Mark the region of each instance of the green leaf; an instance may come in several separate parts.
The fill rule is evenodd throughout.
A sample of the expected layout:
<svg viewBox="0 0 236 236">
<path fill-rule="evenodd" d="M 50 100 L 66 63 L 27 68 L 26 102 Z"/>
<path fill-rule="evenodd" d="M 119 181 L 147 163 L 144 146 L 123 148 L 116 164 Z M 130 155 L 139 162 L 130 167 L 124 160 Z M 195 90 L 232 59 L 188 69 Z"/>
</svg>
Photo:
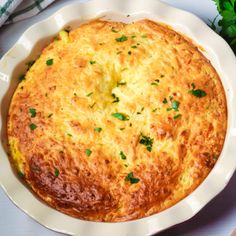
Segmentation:
<svg viewBox="0 0 236 236">
<path fill-rule="evenodd" d="M 90 149 L 86 149 L 85 152 L 86 155 L 89 156 L 91 155 L 92 151 Z"/>
<path fill-rule="evenodd" d="M 120 156 L 122 160 L 126 160 L 127 158 L 125 154 L 121 151 L 120 152 Z"/>
<path fill-rule="evenodd" d="M 206 96 L 207 95 L 205 91 L 198 89 L 197 90 L 193 90 L 192 93 L 193 95 L 200 98 Z"/>
<path fill-rule="evenodd" d="M 180 118 L 182 115 L 180 114 L 175 115 L 173 118 L 176 119 Z"/>
<path fill-rule="evenodd" d="M 102 131 L 102 128 L 98 127 L 97 126 L 94 130 L 99 133 Z"/>
<path fill-rule="evenodd" d="M 29 126 L 31 130 L 35 130 L 37 127 L 37 125 L 33 123 L 32 122 Z"/>
<path fill-rule="evenodd" d="M 48 59 L 46 62 L 47 65 L 50 66 L 53 64 L 53 59 Z"/>
<path fill-rule="evenodd" d="M 129 116 L 123 113 L 120 113 L 116 112 L 118 113 L 113 113 L 112 116 L 120 120 L 125 121 L 129 120 Z"/>
<path fill-rule="evenodd" d="M 118 42 L 123 42 L 129 39 L 128 38 L 128 37 L 124 35 L 120 36 L 122 37 L 116 38 L 117 43 Z"/>
<path fill-rule="evenodd" d="M 130 181 L 131 184 L 135 184 L 139 182 L 141 180 L 137 178 L 134 178 L 133 172 L 130 172 L 130 174 L 129 172 L 125 178 L 125 181 Z"/>
<path fill-rule="evenodd" d="M 175 111 L 179 111 L 178 110 L 180 103 L 177 101 L 175 101 L 171 103 L 172 110 L 173 108 Z"/>
<path fill-rule="evenodd" d="M 145 148 L 150 152 L 151 152 L 153 144 L 153 139 L 149 137 L 142 134 L 141 135 L 139 142 L 141 144 L 147 147 Z"/>
<path fill-rule="evenodd" d="M 32 118 L 35 117 L 37 113 L 35 108 L 30 108 L 29 110 L 29 114 L 30 113 Z"/>
<path fill-rule="evenodd" d="M 230 26 L 226 28 L 226 32 L 229 37 L 231 38 L 235 38 L 236 36 L 236 24 L 232 25 L 230 25 Z"/>
<path fill-rule="evenodd" d="M 59 175 L 59 170 L 56 168 L 55 167 L 54 174 L 57 178 Z"/>
</svg>

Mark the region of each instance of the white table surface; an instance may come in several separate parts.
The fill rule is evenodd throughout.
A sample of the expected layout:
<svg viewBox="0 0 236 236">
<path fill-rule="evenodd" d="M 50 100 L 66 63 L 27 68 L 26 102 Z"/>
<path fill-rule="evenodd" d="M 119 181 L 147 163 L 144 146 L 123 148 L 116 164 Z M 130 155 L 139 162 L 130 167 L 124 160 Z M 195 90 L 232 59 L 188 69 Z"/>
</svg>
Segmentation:
<svg viewBox="0 0 236 236">
<path fill-rule="evenodd" d="M 194 217 L 186 222 L 165 231 L 160 234 L 162 236 L 207 236 L 211 235 L 218 236 L 230 236 L 236 227 L 236 175 L 235 173 L 230 182 L 223 192 L 221 193 Z M 8 198 L 2 189 L 0 187 L 0 236 L 59 236 L 63 234 L 54 232 L 42 226 L 29 217 L 14 205 Z M 75 0 L 58 0 L 38 15 L 26 20 L 11 25 L 5 26 L 0 28 L 0 58 L 16 41 L 27 28 L 40 20 L 44 19 L 63 6 L 71 2 L 75 2 Z M 217 13 L 215 6 L 211 0 L 162 0 L 172 5 L 187 10 L 201 17 L 204 21 L 208 23 L 208 19 L 213 19 Z"/>
</svg>

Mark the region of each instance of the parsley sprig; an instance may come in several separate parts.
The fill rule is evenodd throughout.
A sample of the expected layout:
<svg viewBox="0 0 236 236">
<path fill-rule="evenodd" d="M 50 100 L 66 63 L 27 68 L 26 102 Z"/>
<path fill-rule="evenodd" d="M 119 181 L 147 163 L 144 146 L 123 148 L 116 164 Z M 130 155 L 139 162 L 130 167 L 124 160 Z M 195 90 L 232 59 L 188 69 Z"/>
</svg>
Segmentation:
<svg viewBox="0 0 236 236">
<path fill-rule="evenodd" d="M 217 7 L 217 9 L 222 18 L 218 21 L 218 25 L 222 28 L 219 31 L 219 33 L 230 45 L 235 53 L 236 53 L 236 0 L 213 0 L 215 3 Z M 215 22 L 216 18 L 211 23 L 211 28 L 214 30 L 216 30 Z"/>
</svg>

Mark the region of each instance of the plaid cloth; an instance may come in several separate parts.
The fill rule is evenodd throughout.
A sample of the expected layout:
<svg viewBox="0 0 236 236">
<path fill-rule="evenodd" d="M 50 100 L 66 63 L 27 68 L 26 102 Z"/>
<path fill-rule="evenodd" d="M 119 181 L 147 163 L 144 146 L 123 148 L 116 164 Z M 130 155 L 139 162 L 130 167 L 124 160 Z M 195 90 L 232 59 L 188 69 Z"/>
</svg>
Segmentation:
<svg viewBox="0 0 236 236">
<path fill-rule="evenodd" d="M 0 0 L 0 26 L 4 24 L 7 24 L 19 21 L 28 18 L 37 14 L 45 8 L 55 0 Z"/>
</svg>

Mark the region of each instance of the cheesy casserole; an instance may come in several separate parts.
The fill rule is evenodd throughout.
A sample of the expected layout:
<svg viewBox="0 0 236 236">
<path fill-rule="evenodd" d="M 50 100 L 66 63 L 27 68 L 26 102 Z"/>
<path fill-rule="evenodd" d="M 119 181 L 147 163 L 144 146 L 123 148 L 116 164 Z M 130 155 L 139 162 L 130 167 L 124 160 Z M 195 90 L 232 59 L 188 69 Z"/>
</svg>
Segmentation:
<svg viewBox="0 0 236 236">
<path fill-rule="evenodd" d="M 136 219 L 151 215 L 170 207 L 191 193 L 206 177 L 214 166 L 223 148 L 227 125 L 227 108 L 224 90 L 218 75 L 210 63 L 190 40 L 167 26 L 147 20 L 143 20 L 128 24 L 96 20 L 82 25 L 71 32 L 61 31 L 58 37 L 44 49 L 40 56 L 21 79 L 12 99 L 9 111 L 8 126 L 8 138 L 12 162 L 23 179 L 37 196 L 54 208 L 71 216 L 86 220 L 97 221 L 116 222 Z"/>
</svg>

